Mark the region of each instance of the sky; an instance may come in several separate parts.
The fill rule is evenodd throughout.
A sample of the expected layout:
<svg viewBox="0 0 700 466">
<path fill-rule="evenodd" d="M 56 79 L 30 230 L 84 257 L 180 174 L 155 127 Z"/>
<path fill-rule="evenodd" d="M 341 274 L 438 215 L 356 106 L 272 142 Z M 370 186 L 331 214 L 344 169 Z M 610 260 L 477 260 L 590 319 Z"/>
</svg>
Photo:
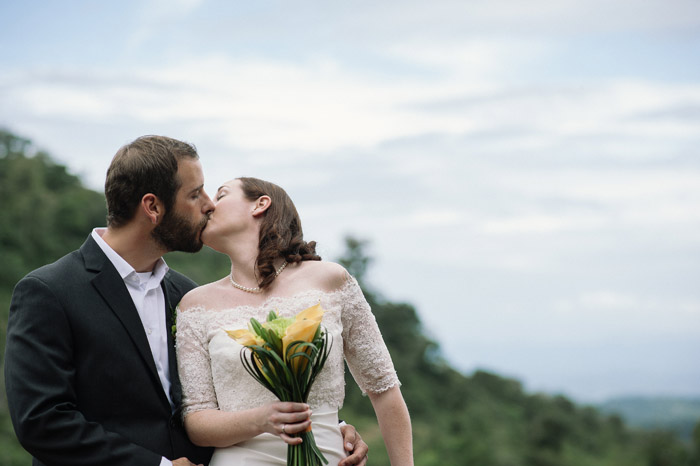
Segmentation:
<svg viewBox="0 0 700 466">
<path fill-rule="evenodd" d="M 310 2 L 194 0 L 121 2 L 6 0 L 0 3 L 0 126 L 35 142 L 96 190 L 101 190 L 106 169 L 117 148 L 143 134 L 163 134 L 197 145 L 210 194 L 223 182 L 238 176 L 255 176 L 278 183 L 290 193 L 301 214 L 307 239 L 315 239 L 324 258 L 338 258 L 348 234 L 366 240 L 373 260 L 367 281 L 388 300 L 413 303 L 429 336 L 439 343 L 446 361 L 468 375 L 479 368 L 520 380 L 528 391 L 562 394 L 587 404 L 619 396 L 700 396 L 700 92 L 700 3 L 695 0 L 474 0 Z"/>
</svg>

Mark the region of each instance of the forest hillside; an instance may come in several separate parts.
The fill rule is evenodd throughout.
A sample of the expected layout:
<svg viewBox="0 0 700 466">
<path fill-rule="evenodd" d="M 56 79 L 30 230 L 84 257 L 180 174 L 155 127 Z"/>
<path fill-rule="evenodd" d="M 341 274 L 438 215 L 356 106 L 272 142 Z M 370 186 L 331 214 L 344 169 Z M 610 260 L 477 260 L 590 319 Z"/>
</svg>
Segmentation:
<svg viewBox="0 0 700 466">
<path fill-rule="evenodd" d="M 412 416 L 416 464 L 422 466 L 469 465 L 492 466 L 700 466 L 700 430 L 696 424 L 688 439 L 683 439 L 669 431 L 631 429 L 621 418 L 589 406 L 581 406 L 562 396 L 526 392 L 519 381 L 483 371 L 463 375 L 442 358 L 439 343 L 427 337 L 415 308 L 411 304 L 387 300 L 364 279 L 371 260 L 365 253 L 365 242 L 348 237 L 346 253 L 338 260 L 360 281 L 389 348 L 402 383 L 402 391 Z M 0 351 L 4 352 L 7 319 L 13 286 L 20 278 L 33 269 L 58 258 L 81 245 L 92 228 L 105 224 L 105 205 L 103 194 L 85 188 L 79 179 L 28 140 L 0 129 L 0 258 Z M 371 466 L 389 465 L 369 399 L 362 395 L 348 375 L 346 402 L 340 416 L 356 425 L 371 447 Z M 228 259 L 208 249 L 195 255 L 176 253 L 165 256 L 169 265 L 202 283 L 217 279 L 229 272 Z M 30 465 L 30 459 L 16 441 L 9 418 L 3 382 L 0 391 L 0 466 Z"/>
</svg>

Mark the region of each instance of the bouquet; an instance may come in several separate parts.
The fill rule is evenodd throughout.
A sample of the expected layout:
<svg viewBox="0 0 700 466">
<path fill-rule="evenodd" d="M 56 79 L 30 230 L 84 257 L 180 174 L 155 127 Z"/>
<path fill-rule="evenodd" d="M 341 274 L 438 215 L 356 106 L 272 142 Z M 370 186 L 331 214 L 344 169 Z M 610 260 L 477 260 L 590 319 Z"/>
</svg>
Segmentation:
<svg viewBox="0 0 700 466">
<path fill-rule="evenodd" d="M 286 318 L 279 317 L 274 311 L 270 312 L 265 323 L 261 323 L 252 317 L 246 329 L 227 331 L 229 336 L 245 347 L 240 354 L 241 360 L 248 373 L 267 389 L 277 396 L 280 401 L 286 401 L 306 403 L 312 385 L 326 362 L 332 342 L 329 341 L 327 332 L 323 331 L 320 324 L 324 311 L 319 304 L 299 312 L 296 317 Z M 316 445 L 310 426 L 306 431 L 298 434 L 304 441 L 298 445 L 288 445 L 287 466 L 319 466 L 328 462 Z"/>
</svg>

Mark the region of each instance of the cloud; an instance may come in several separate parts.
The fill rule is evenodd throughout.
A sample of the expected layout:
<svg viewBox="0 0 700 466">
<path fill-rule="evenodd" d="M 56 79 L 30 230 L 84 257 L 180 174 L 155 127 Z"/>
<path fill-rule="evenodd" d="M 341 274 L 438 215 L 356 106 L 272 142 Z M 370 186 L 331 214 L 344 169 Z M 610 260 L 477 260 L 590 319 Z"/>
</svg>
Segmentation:
<svg viewBox="0 0 700 466">
<path fill-rule="evenodd" d="M 134 22 L 134 27 L 127 36 L 126 45 L 127 50 L 135 50 L 146 45 L 148 41 L 156 36 L 161 30 L 170 25 L 186 21 L 189 15 L 203 4 L 205 0 L 147 0 L 138 3 L 138 6 L 134 10 L 134 18 L 130 19 Z"/>
<path fill-rule="evenodd" d="M 513 70 L 542 57 L 552 48 L 541 41 L 514 41 L 510 38 L 494 38 L 478 37 L 461 41 L 431 42 L 422 40 L 419 36 L 412 40 L 399 42 L 386 47 L 385 53 L 394 59 L 398 59 L 431 71 L 426 77 L 436 81 L 443 81 L 442 90 L 453 91 L 470 89 L 473 97 L 493 88 L 493 78 L 508 79 Z M 444 85 L 446 80 L 448 86 Z"/>
<path fill-rule="evenodd" d="M 522 89 L 515 93 L 504 85 L 479 96 L 466 84 L 459 88 L 447 77 L 445 83 L 411 79 L 393 84 L 331 61 L 300 64 L 256 60 L 243 62 L 223 57 L 209 57 L 166 68 L 146 69 L 113 74 L 103 70 L 77 69 L 62 73 L 61 80 L 55 80 L 55 73 L 34 74 L 32 70 L 7 74 L 4 79 L 2 97 L 20 112 L 79 119 L 124 116 L 144 121 L 187 121 L 196 130 L 216 134 L 231 146 L 251 150 L 331 151 L 349 147 L 375 147 L 385 142 L 427 133 L 466 137 L 492 133 L 491 145 L 481 144 L 482 150 L 538 153 L 565 138 L 613 135 L 638 137 L 637 149 L 656 138 L 673 137 L 679 141 L 695 139 L 693 120 L 684 126 L 676 122 L 667 125 L 632 117 L 666 109 L 678 102 L 700 100 L 700 85 L 670 86 L 636 80 L 617 81 L 589 87 L 582 92 L 575 89 Z M 608 145 L 606 155 L 631 154 L 628 147 Z M 465 100 L 465 92 L 474 97 Z"/>
<path fill-rule="evenodd" d="M 525 31 L 545 33 L 564 32 L 572 33 L 645 29 L 677 28 L 698 25 L 700 8 L 693 0 L 677 0 L 670 3 L 659 0 L 625 0 L 612 3 L 604 0 L 583 1 L 577 0 L 566 0 L 558 2 L 538 0 L 524 4 L 515 0 L 509 0 L 495 3 L 482 0 L 467 3 L 456 1 L 442 3 L 443 8 L 434 9 L 432 15 L 426 9 L 419 9 L 420 13 L 435 20 L 448 18 L 448 21 L 465 23 L 478 27 L 478 23 L 500 26 L 499 31 L 507 30 L 520 32 Z"/>
<path fill-rule="evenodd" d="M 529 215 L 502 219 L 486 220 L 483 225 L 483 231 L 488 234 L 509 234 L 554 233 L 568 231 L 577 231 L 596 230 L 607 221 L 603 216 L 589 215 L 564 215 L 540 214 L 538 215 Z"/>
<path fill-rule="evenodd" d="M 635 117 L 641 120 L 651 120 L 655 121 L 664 120 L 670 120 L 675 123 L 682 122 L 686 122 L 692 124 L 700 119 L 700 99 L 696 98 L 695 102 L 680 102 L 676 104 L 671 103 L 667 108 L 661 108 L 651 112 L 639 114 Z"/>
</svg>

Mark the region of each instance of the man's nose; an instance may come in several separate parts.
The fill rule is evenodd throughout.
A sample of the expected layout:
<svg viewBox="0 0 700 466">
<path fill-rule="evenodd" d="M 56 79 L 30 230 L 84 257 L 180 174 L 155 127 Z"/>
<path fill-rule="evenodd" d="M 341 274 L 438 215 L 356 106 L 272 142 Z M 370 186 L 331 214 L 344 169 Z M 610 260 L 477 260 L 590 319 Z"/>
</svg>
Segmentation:
<svg viewBox="0 0 700 466">
<path fill-rule="evenodd" d="M 205 197 L 205 201 L 202 208 L 203 213 L 209 214 L 215 210 L 215 206 L 214 203 L 205 191 L 203 191 L 203 196 Z"/>
</svg>

